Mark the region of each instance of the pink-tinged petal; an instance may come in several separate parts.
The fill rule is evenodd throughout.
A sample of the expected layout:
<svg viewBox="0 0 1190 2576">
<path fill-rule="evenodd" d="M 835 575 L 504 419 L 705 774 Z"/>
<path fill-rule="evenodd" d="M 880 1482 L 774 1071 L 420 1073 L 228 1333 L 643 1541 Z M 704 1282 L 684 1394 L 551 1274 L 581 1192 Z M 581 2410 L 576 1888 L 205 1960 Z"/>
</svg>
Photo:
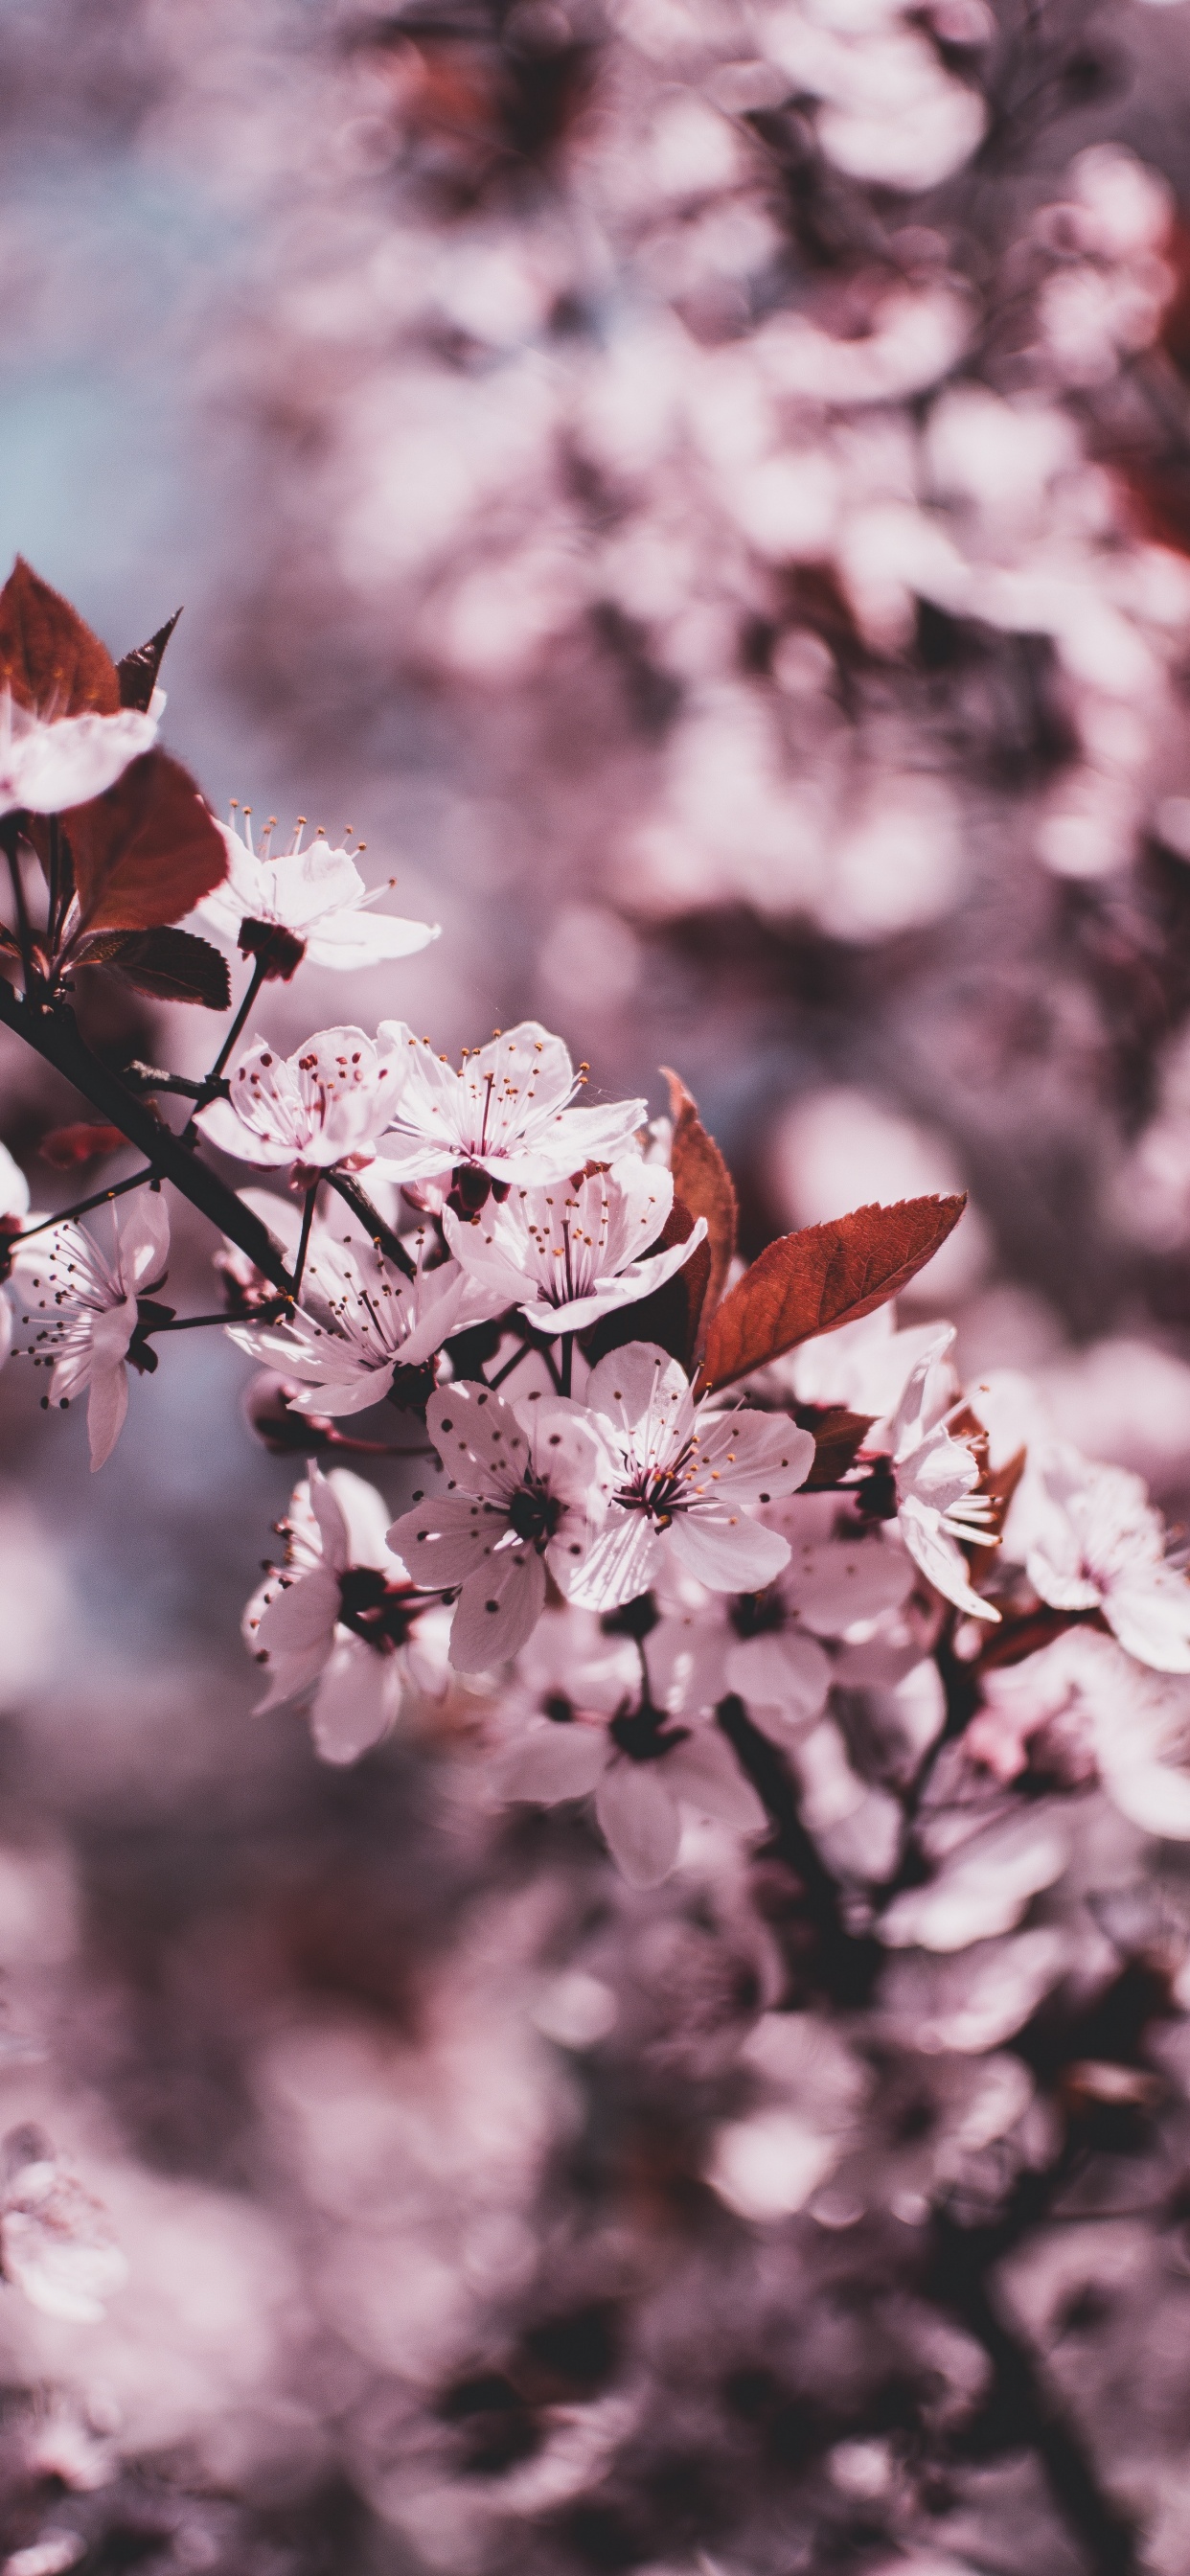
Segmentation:
<svg viewBox="0 0 1190 2576">
<path fill-rule="evenodd" d="M 554 1307 L 544 1297 L 520 1302 L 519 1312 L 540 1331 L 560 1334 L 584 1331 L 607 1313 L 617 1311 L 652 1294 L 683 1267 L 706 1237 L 706 1221 L 700 1217 L 688 1238 L 661 1253 L 630 1263 L 617 1274 L 604 1277 L 590 1293 Z"/>
<path fill-rule="evenodd" d="M 342 1500 L 333 1483 L 323 1475 L 315 1461 L 308 1465 L 308 1485 L 310 1506 L 319 1530 L 323 1561 L 328 1570 L 336 1576 L 345 1572 L 352 1559 L 348 1527 Z"/>
<path fill-rule="evenodd" d="M 528 1441 L 512 1406 L 497 1394 L 462 1381 L 432 1394 L 427 1407 L 427 1431 L 441 1458 L 445 1472 L 475 1494 L 502 1501 L 514 1484 L 519 1484 L 528 1458 Z"/>
<path fill-rule="evenodd" d="M 323 918 L 307 933 L 307 953 L 312 964 L 342 970 L 361 970 L 387 960 L 398 960 L 419 952 L 440 936 L 440 925 L 356 909 Z"/>
<path fill-rule="evenodd" d="M 119 1231 L 121 1281 L 130 1297 L 145 1293 L 164 1279 L 170 1248 L 170 1231 L 167 1207 L 162 1193 L 146 1189 L 130 1201 Z"/>
<path fill-rule="evenodd" d="M 590 1794 L 606 1765 L 609 1744 L 601 1730 L 577 1723 L 547 1723 L 527 1729 L 525 1736 L 502 1753 L 492 1769 L 498 1791 L 505 1799 L 551 1805 Z"/>
<path fill-rule="evenodd" d="M 36 724 L 21 732 L 4 753 L 0 779 L 0 811 L 20 807 L 39 813 L 57 813 L 107 792 L 133 760 L 152 747 L 165 701 L 162 695 L 158 712 L 127 709 L 108 717 L 93 713 Z"/>
<path fill-rule="evenodd" d="M 901 1503 L 898 1519 L 905 1545 L 920 1568 L 943 1597 L 974 1616 L 998 1624 L 1001 1613 L 974 1591 L 970 1581 L 967 1563 L 956 1541 L 940 1526 L 937 1514 L 909 1498 Z"/>
<path fill-rule="evenodd" d="M 331 1652 L 340 1604 L 339 1584 L 334 1575 L 321 1566 L 284 1584 L 261 1614 L 255 1638 L 256 1650 L 268 1653 L 270 1660 L 319 1653 L 325 1663 Z"/>
<path fill-rule="evenodd" d="M 1176 1567 L 1163 1564 L 1131 1568 L 1103 1594 L 1103 1611 L 1121 1645 L 1139 1661 L 1156 1670 L 1173 1673 L 1190 1673 L 1190 1584 Z"/>
<path fill-rule="evenodd" d="M 585 1390 L 587 1407 L 606 1415 L 614 1430 L 630 1430 L 651 1420 L 660 1428 L 664 1424 L 671 1440 L 677 1443 L 687 1438 L 694 1422 L 694 1405 L 689 1383 L 679 1363 L 657 1345 L 635 1341 L 607 1355 L 592 1371 Z"/>
<path fill-rule="evenodd" d="M 712 1723 L 695 1726 L 684 1741 L 664 1758 L 665 1783 L 673 1795 L 699 1812 L 744 1832 L 761 1832 L 770 1824 L 761 1799 L 742 1772 L 730 1746 Z"/>
<path fill-rule="evenodd" d="M 529 1442 L 529 1454 L 536 1474 L 564 1501 L 584 1509 L 592 1520 L 602 1518 L 612 1489 L 613 1463 L 598 1420 L 564 1399 L 553 1400 L 547 1395 L 523 1397 L 513 1410 Z"/>
<path fill-rule="evenodd" d="M 13 1322 L 12 1310 L 7 1298 L 0 1295 L 0 1367 L 10 1354 Z"/>
<path fill-rule="evenodd" d="M 785 1586 L 786 1597 L 795 1601 L 800 1621 L 820 1636 L 837 1637 L 902 1605 L 913 1588 L 916 1570 L 906 1552 L 877 1533 L 847 1540 L 799 1541 L 791 1522 L 791 1562 Z"/>
<path fill-rule="evenodd" d="M 1102 1769 L 1103 1784 L 1114 1805 L 1134 1824 L 1151 1835 L 1179 1841 L 1190 1840 L 1190 1776 L 1153 1762 L 1128 1765 L 1123 1763 Z"/>
<path fill-rule="evenodd" d="M 337 1640 L 322 1676 L 311 1710 L 311 1732 L 320 1759 L 335 1765 L 351 1764 L 387 1733 L 400 1709 L 401 1669 L 394 1658 L 383 1656 L 361 1639 L 349 1636 Z"/>
<path fill-rule="evenodd" d="M 609 1848 L 624 1877 L 634 1886 L 647 1889 L 668 1877 L 677 1858 L 681 1833 L 679 1810 L 661 1775 L 662 1763 L 637 1764 L 625 1758 L 614 1761 L 603 1773 L 596 1790 L 596 1813 Z"/>
<path fill-rule="evenodd" d="M 407 1564 L 413 1581 L 423 1589 L 450 1588 L 464 1581 L 491 1558 L 508 1525 L 506 1517 L 468 1495 L 430 1496 L 397 1519 L 388 1530 L 387 1546 Z"/>
<path fill-rule="evenodd" d="M 318 1643 L 300 1653 L 270 1656 L 265 1664 L 261 1651 L 252 1644 L 257 1661 L 267 1673 L 268 1685 L 263 1697 L 254 1703 L 252 1715 L 264 1715 L 294 1699 L 303 1698 L 316 1687 L 326 1666 L 327 1652 L 325 1640 L 321 1638 Z"/>
<path fill-rule="evenodd" d="M 1072 1531 L 1068 1531 L 1066 1544 L 1059 1544 L 1055 1534 L 1048 1534 L 1044 1540 L 1028 1550 L 1026 1564 L 1028 1579 L 1040 1598 L 1055 1608 L 1078 1610 L 1095 1608 L 1101 1601 L 1101 1586 L 1081 1573 L 1081 1554 Z"/>
<path fill-rule="evenodd" d="M 545 1605 L 546 1583 L 544 1563 L 533 1548 L 514 1547 L 495 1555 L 487 1567 L 463 1583 L 451 1634 L 450 1659 L 456 1670 L 467 1672 L 485 1671 L 512 1658 L 529 1639 Z"/>
<path fill-rule="evenodd" d="M 698 1429 L 698 1468 L 692 1480 L 695 1489 L 706 1489 L 708 1500 L 716 1489 L 734 1510 L 737 1505 L 773 1503 L 794 1493 L 806 1480 L 815 1459 L 814 1437 L 784 1416 L 737 1411 L 729 1414 L 701 1414 Z"/>
<path fill-rule="evenodd" d="M 388 1507 L 379 1493 L 365 1478 L 347 1469 L 333 1468 L 325 1480 L 339 1509 L 344 1527 L 347 1564 L 387 1570 L 389 1559 L 387 1544 Z"/>
<path fill-rule="evenodd" d="M 87 1414 L 91 1469 L 94 1473 L 105 1463 L 115 1446 L 126 1417 L 128 1402 L 127 1370 L 121 1361 L 118 1365 L 99 1368 L 92 1373 Z"/>
<path fill-rule="evenodd" d="M 295 1160 L 293 1143 L 285 1139 L 256 1133 L 239 1118 L 228 1101 L 219 1100 L 209 1104 L 197 1113 L 196 1124 L 211 1145 L 234 1159 L 264 1167 L 283 1167 Z"/>
<path fill-rule="evenodd" d="M 117 1367 L 124 1359 L 137 1322 L 137 1308 L 135 1298 L 130 1297 L 96 1315 L 90 1333 L 89 1367 L 92 1377 Z"/>
<path fill-rule="evenodd" d="M 778 1711 L 789 1726 L 796 1727 L 816 1719 L 825 1704 L 831 1681 L 831 1663 L 815 1639 L 792 1628 L 740 1640 L 729 1647 L 726 1657 L 726 1675 L 730 1688 L 741 1696 L 750 1707 L 759 1706 Z"/>
<path fill-rule="evenodd" d="M 736 1516 L 707 1504 L 676 1512 L 668 1537 L 672 1550 L 686 1570 L 712 1590 L 738 1592 L 762 1591 L 789 1563 L 789 1543 L 778 1533 L 742 1513 Z"/>
<path fill-rule="evenodd" d="M 648 1592 L 664 1563 L 664 1544 L 645 1513 L 623 1511 L 613 1504 L 607 1522 L 597 1535 L 578 1572 L 566 1583 L 567 1596 L 577 1605 L 602 1613 Z"/>
<path fill-rule="evenodd" d="M 294 1412 L 337 1419 L 370 1409 L 385 1396 L 392 1378 L 393 1363 L 390 1355 L 378 1369 L 361 1372 L 358 1378 L 338 1383 L 326 1381 L 309 1384 L 291 1399 L 290 1409 Z M 282 1352 L 273 1360 L 283 1373 L 290 1363 L 286 1354 Z"/>
</svg>

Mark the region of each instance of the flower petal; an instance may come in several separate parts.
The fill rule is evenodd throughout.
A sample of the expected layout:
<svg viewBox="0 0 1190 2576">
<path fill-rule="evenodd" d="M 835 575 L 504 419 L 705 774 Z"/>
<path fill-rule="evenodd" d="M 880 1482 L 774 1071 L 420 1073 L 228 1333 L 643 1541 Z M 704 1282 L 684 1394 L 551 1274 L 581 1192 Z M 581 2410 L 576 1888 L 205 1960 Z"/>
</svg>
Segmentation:
<svg viewBox="0 0 1190 2576">
<path fill-rule="evenodd" d="M 607 1763 L 608 1741 L 601 1729 L 573 1723 L 546 1723 L 528 1729 L 522 1738 L 503 1752 L 494 1766 L 495 1782 L 504 1798 L 550 1805 L 591 1793 Z"/>
<path fill-rule="evenodd" d="M 323 1760 L 336 1765 L 351 1764 L 387 1733 L 399 1710 L 402 1674 L 395 1658 L 382 1655 L 361 1639 L 350 1635 L 336 1640 L 311 1709 L 311 1729 L 316 1750 Z"/>
<path fill-rule="evenodd" d="M 615 1760 L 604 1772 L 596 1789 L 596 1811 L 604 1836 L 622 1874 L 635 1887 L 646 1888 L 658 1884 L 672 1872 L 682 1836 L 678 1808 L 661 1775 L 661 1763 L 638 1764 L 624 1758 Z"/>
<path fill-rule="evenodd" d="M 451 1633 L 450 1660 L 457 1671 L 485 1671 L 515 1655 L 529 1638 L 545 1605 L 546 1583 L 544 1563 L 533 1548 L 514 1547 L 495 1555 L 488 1566 L 463 1584 Z"/>
</svg>

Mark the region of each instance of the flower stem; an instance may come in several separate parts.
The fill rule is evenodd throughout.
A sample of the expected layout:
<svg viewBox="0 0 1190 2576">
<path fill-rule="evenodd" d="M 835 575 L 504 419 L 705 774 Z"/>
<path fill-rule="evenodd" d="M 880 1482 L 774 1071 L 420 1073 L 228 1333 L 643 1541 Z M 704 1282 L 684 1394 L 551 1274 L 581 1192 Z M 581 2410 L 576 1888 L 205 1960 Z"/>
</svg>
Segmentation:
<svg viewBox="0 0 1190 2576">
<path fill-rule="evenodd" d="M 266 962 L 257 958 L 250 982 L 217 1056 L 197 1096 L 204 1102 L 213 1096 L 225 1066 L 243 1030 L 267 974 Z M 190 1119 L 182 1132 L 182 1143 L 189 1143 L 194 1133 L 197 1111 Z"/>
<path fill-rule="evenodd" d="M 561 1337 L 560 1370 L 560 1391 L 563 1396 L 569 1398 L 571 1394 L 572 1384 L 573 1353 L 574 1345 L 572 1335 Z"/>
<path fill-rule="evenodd" d="M 123 1180 L 94 1193 L 72 1206 L 55 1212 L 10 1239 L 10 1247 L 36 1236 L 57 1225 L 69 1222 L 150 1182 L 154 1177 L 154 1170 L 151 1164 Z"/>
<path fill-rule="evenodd" d="M 306 1191 L 293 1285 L 294 1300 L 299 1296 L 305 1267 L 319 1184 L 317 1178 Z"/>
<path fill-rule="evenodd" d="M 413 1279 L 417 1276 L 415 1266 L 399 1237 L 380 1215 L 355 1176 L 338 1169 L 329 1169 L 322 1176 L 361 1220 L 367 1229 L 376 1247 L 399 1267 L 407 1278 Z"/>
<path fill-rule="evenodd" d="M 145 1105 L 131 1095 L 118 1077 L 93 1055 L 79 1033 L 73 1012 L 66 1004 L 47 1005 L 16 994 L 0 976 L 0 1022 L 25 1040 L 136 1146 L 148 1157 L 155 1177 L 168 1178 L 179 1192 L 247 1255 L 254 1265 L 288 1297 L 293 1284 L 280 1254 L 264 1224 L 210 1168 Z"/>
<path fill-rule="evenodd" d="M 32 949 L 32 935 L 28 916 L 22 872 L 18 852 L 18 830 L 16 817 L 8 815 L 0 823 L 0 841 L 5 851 L 15 904 L 17 936 L 25 982 L 26 992 L 35 978 Z"/>
</svg>

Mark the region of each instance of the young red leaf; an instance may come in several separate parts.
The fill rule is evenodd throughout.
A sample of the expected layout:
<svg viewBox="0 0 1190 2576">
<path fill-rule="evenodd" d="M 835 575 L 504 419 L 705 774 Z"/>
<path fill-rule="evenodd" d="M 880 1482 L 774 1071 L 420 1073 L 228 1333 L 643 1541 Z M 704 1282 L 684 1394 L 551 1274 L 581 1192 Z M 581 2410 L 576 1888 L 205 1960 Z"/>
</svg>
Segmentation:
<svg viewBox="0 0 1190 2576">
<path fill-rule="evenodd" d="M 0 595 L 0 691 L 7 691 L 16 705 L 51 719 L 91 712 L 112 716 L 121 708 L 120 688 L 115 664 L 106 649 L 68 602 L 37 576 L 20 556 Z"/>
<path fill-rule="evenodd" d="M 80 1121 L 48 1131 L 41 1139 L 37 1149 L 40 1158 L 55 1169 L 66 1170 L 122 1149 L 128 1143 L 121 1130 L 113 1126 Z"/>
<path fill-rule="evenodd" d="M 718 1306 L 736 1246 L 737 1207 L 733 1183 L 720 1149 L 699 1121 L 696 1104 L 676 1072 L 662 1066 L 669 1088 L 673 1132 L 671 1162 L 675 1194 L 694 1216 L 707 1219 L 710 1266 L 703 1311 L 704 1323 Z"/>
<path fill-rule="evenodd" d="M 189 773 L 166 753 L 155 749 L 134 760 L 105 795 L 72 809 L 66 817 L 83 929 L 149 929 L 174 923 L 227 875 L 226 846 Z"/>
<path fill-rule="evenodd" d="M 230 1007 L 230 977 L 225 957 L 207 941 L 176 928 L 160 927 L 142 932 L 110 931 L 85 941 L 75 956 L 77 965 L 104 965 L 136 990 L 159 999 L 196 1004 L 221 1011 Z"/>
<path fill-rule="evenodd" d="M 144 712 L 148 710 L 165 650 L 182 613 L 180 608 L 146 643 L 124 655 L 116 667 L 122 707 Z"/>
<path fill-rule="evenodd" d="M 700 1382 L 704 1389 L 727 1385 L 810 1338 L 867 1315 L 901 1291 L 941 1247 L 957 1223 L 966 1203 L 966 1195 L 919 1198 L 887 1207 L 873 1205 L 785 1237 L 767 1247 L 711 1318 Z"/>
</svg>

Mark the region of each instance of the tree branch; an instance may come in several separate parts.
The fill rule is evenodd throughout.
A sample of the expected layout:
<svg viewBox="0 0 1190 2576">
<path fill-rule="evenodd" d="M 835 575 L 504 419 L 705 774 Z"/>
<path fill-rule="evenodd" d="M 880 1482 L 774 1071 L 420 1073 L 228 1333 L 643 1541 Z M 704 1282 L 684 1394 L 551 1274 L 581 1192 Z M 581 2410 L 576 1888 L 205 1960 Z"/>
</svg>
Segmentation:
<svg viewBox="0 0 1190 2576">
<path fill-rule="evenodd" d="M 292 1294 L 292 1281 L 265 1226 L 216 1175 L 147 1107 L 131 1095 L 121 1080 L 94 1056 L 80 1035 L 73 1011 L 63 1003 L 47 1010 L 16 994 L 0 975 L 0 1021 L 28 1043 L 150 1159 L 156 1173 L 167 1180 L 241 1250 L 286 1295 Z"/>
</svg>

